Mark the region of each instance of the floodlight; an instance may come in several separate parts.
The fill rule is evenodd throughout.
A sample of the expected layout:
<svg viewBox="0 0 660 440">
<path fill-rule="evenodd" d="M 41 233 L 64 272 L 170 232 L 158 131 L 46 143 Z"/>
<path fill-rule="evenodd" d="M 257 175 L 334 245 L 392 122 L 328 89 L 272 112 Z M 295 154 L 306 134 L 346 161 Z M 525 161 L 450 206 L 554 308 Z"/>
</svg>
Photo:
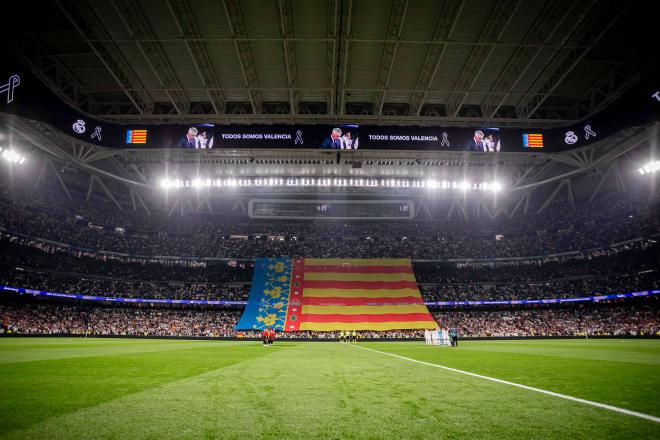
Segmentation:
<svg viewBox="0 0 660 440">
<path fill-rule="evenodd" d="M 11 163 L 23 164 L 26 160 L 26 158 L 15 151 L 13 150 L 4 149 L 0 148 L 1 154 L 2 159 L 3 159 L 8 162 Z"/>
<path fill-rule="evenodd" d="M 652 161 L 648 163 L 644 166 L 638 169 L 639 173 L 642 175 L 654 173 L 660 170 L 660 161 L 656 160 L 657 161 Z"/>
</svg>

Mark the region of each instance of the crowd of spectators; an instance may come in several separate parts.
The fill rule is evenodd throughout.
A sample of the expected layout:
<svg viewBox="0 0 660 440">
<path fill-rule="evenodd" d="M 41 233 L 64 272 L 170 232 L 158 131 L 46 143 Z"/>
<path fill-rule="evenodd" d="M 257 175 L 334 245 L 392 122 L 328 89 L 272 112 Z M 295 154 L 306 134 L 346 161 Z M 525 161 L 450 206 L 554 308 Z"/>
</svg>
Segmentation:
<svg viewBox="0 0 660 440">
<path fill-rule="evenodd" d="M 13 287 L 20 287 L 30 289 L 69 294 L 125 298 L 171 299 L 176 300 L 211 300 L 234 301 L 247 301 L 250 284 L 222 284 L 195 282 L 191 283 L 185 282 L 129 281 L 73 276 L 49 272 L 22 271 L 5 274 L 0 274 L 0 284 Z"/>
<path fill-rule="evenodd" d="M 234 328 L 240 315 L 240 311 L 198 310 L 199 309 L 183 310 L 140 308 L 118 308 L 43 304 L 0 305 L 0 312 L 5 330 L 16 334 L 81 335 L 163 336 L 214 337 L 230 337 L 235 335 Z"/>
<path fill-rule="evenodd" d="M 624 293 L 658 289 L 660 285 L 657 270 L 646 273 L 624 274 L 620 275 L 557 280 L 548 281 L 543 283 L 489 284 L 433 285 L 420 285 L 420 291 L 425 301 L 509 300 L 520 300 L 582 297 Z"/>
<path fill-rule="evenodd" d="M 173 281 L 138 281 L 97 278 L 76 274 L 65 274 L 47 271 L 22 270 L 0 273 L 0 284 L 8 286 L 62 293 L 112 297 L 169 299 L 247 301 L 250 283 L 235 284 Z M 480 284 L 446 285 L 420 285 L 420 291 L 424 300 L 428 302 L 444 301 L 507 300 L 567 298 L 613 294 L 659 289 L 660 285 L 656 271 L 642 274 L 628 274 L 604 277 L 555 280 L 537 284 L 512 284 L 484 285 Z"/>
<path fill-rule="evenodd" d="M 660 310 L 654 300 L 628 305 L 624 303 L 615 305 L 583 305 L 576 307 L 486 310 L 477 309 L 434 312 L 433 316 L 443 328 L 456 328 L 462 337 L 556 336 L 601 335 L 618 336 L 653 335 L 660 334 Z"/>
<path fill-rule="evenodd" d="M 93 275 L 122 280 L 151 282 L 174 281 L 213 283 L 241 283 L 250 282 L 252 278 L 253 262 L 233 262 L 219 261 L 199 263 L 191 262 L 187 265 L 167 261 L 153 262 L 125 261 L 106 257 L 102 254 L 89 255 L 68 251 L 56 251 L 54 246 L 47 245 L 35 247 L 34 243 L 22 244 L 0 235 L 0 267 L 5 273 L 17 268 L 27 268 L 44 270 L 63 274 L 86 275 Z"/>
<path fill-rule="evenodd" d="M 59 335 L 148 336 L 223 337 L 259 338 L 260 331 L 234 331 L 241 312 L 237 310 L 195 309 L 172 309 L 141 307 L 103 307 L 55 304 L 43 302 L 37 304 L 31 303 L 0 304 L 0 317 L 2 321 L 1 333 Z M 457 328 L 460 337 L 572 336 L 591 335 L 629 336 L 644 335 L 654 335 L 660 331 L 660 309 L 651 301 L 630 304 L 626 303 L 552 308 L 545 307 L 532 309 L 508 308 L 493 310 L 464 310 L 436 311 L 433 315 L 441 329 Z M 423 330 L 398 330 L 394 331 L 358 331 L 358 339 L 402 339 L 423 337 Z M 279 338 L 338 339 L 338 332 L 301 332 L 280 333 Z"/>
<path fill-rule="evenodd" d="M 114 212 L 112 207 L 84 203 L 56 197 L 46 191 L 39 193 L 0 184 L 0 226 L 14 233 L 51 240 L 83 248 L 147 256 L 162 255 L 232 258 L 252 258 L 260 256 L 343 257 L 409 257 L 417 259 L 487 258 L 504 258 L 545 255 L 563 252 L 581 251 L 622 241 L 653 235 L 659 231 L 658 200 L 643 194 L 609 197 L 580 205 L 551 207 L 541 213 L 509 218 L 434 221 L 364 222 L 257 221 L 243 217 L 221 216 L 217 214 L 191 214 L 184 217 L 171 217 L 159 211 L 149 216 L 132 211 Z"/>
<path fill-rule="evenodd" d="M 566 278 L 622 274 L 656 269 L 660 256 L 660 248 L 653 239 L 649 241 L 641 241 L 616 248 L 602 249 L 561 258 L 556 257 L 518 261 L 496 261 L 467 263 L 445 262 L 415 262 L 414 266 L 417 282 L 424 284 L 452 284 L 529 283 Z"/>
<path fill-rule="evenodd" d="M 53 253 L 49 247 L 39 248 L 0 238 L 0 285 L 63 293 L 99 296 L 152 298 L 161 299 L 222 300 L 247 301 L 253 269 L 253 263 L 210 262 L 195 267 L 172 264 L 126 262 L 62 252 Z M 587 296 L 656 289 L 660 288 L 657 265 L 660 246 L 645 244 L 625 249 L 608 251 L 590 258 L 576 258 L 559 261 L 508 262 L 504 264 L 425 263 L 416 261 L 413 266 L 424 300 L 431 301 L 501 300 L 559 298 Z"/>
<path fill-rule="evenodd" d="M 607 196 L 586 204 L 552 206 L 539 214 L 534 207 L 524 216 L 434 221 L 363 222 L 259 221 L 242 216 L 197 213 L 179 217 L 156 211 L 151 215 L 129 210 L 119 211 L 99 200 L 67 199 L 48 190 L 40 192 L 0 182 L 0 284 L 56 292 L 100 296 L 208 300 L 247 300 L 255 257 L 294 257 L 413 258 L 413 267 L 425 301 L 499 300 L 561 298 L 660 289 L 658 273 L 660 220 L 658 198 L 643 193 Z M 127 308 L 90 305 L 58 305 L 45 302 L 28 305 L 0 304 L 0 317 L 8 318 L 6 329 L 21 333 L 65 334 L 235 337 L 234 327 L 241 310 L 195 309 Z M 656 333 L 659 329 L 658 308 L 652 303 L 628 305 L 525 309 L 457 309 L 434 314 L 442 327 L 456 327 L 464 336 L 505 336 Z M 360 332 L 361 338 L 407 338 L 424 336 L 420 331 Z M 282 337 L 337 338 L 337 332 L 288 332 Z M 259 332 L 242 332 L 243 337 L 257 337 Z"/>
</svg>

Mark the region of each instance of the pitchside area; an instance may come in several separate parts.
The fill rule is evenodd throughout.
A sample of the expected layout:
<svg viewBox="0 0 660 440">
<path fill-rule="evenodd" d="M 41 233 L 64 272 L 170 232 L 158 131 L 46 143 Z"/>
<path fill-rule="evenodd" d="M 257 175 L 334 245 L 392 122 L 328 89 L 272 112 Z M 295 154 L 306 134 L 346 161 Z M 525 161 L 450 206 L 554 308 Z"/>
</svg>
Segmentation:
<svg viewBox="0 0 660 440">
<path fill-rule="evenodd" d="M 5 439 L 24 438 L 290 438 L 551 438 L 555 439 L 660 438 L 660 422 L 649 420 L 425 364 L 436 364 L 626 409 L 660 418 L 660 340 L 583 340 L 462 342 L 460 348 L 438 348 L 419 343 L 367 343 L 359 344 L 278 342 L 269 348 L 257 342 L 188 341 L 167 340 L 26 338 L 0 340 L 0 437 Z"/>
</svg>

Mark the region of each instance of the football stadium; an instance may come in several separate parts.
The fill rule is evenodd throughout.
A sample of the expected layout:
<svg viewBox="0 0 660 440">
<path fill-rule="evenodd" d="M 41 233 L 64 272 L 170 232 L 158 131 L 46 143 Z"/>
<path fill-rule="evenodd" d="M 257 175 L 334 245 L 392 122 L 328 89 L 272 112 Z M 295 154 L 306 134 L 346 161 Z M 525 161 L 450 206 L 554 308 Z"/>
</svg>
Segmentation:
<svg viewBox="0 0 660 440">
<path fill-rule="evenodd" d="M 2 3 L 0 88 L 0 439 L 660 439 L 660 80 L 658 13 L 652 2 L 600 0 L 27 0 Z"/>
</svg>

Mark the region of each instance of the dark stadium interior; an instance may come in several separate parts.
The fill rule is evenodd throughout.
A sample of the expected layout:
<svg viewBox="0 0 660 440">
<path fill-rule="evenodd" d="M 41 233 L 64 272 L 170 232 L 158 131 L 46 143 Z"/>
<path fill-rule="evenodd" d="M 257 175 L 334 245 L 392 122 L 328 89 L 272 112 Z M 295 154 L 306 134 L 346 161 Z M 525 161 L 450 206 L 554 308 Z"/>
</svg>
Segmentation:
<svg viewBox="0 0 660 440">
<path fill-rule="evenodd" d="M 0 82 L 0 438 L 9 439 L 431 439 L 660 439 L 660 66 L 658 1 L 552 0 L 24 0 L 2 3 Z"/>
<path fill-rule="evenodd" d="M 567 125 L 602 109 L 654 68 L 656 45 L 651 35 L 655 19 L 652 2 L 577 1 L 386 1 L 372 0 L 226 1 L 219 4 L 204 1 L 128 0 L 101 2 L 77 1 L 41 1 L 37 12 L 32 2 L 11 2 L 6 5 L 6 17 L 30 17 L 29 27 L 21 20 L 8 20 L 0 31 L 11 52 L 60 97 L 85 112 L 129 123 L 139 121 L 197 121 L 247 123 L 349 121 L 415 124 L 452 120 L 454 124 L 469 124 L 492 115 L 518 127 L 525 124 Z"/>
</svg>

